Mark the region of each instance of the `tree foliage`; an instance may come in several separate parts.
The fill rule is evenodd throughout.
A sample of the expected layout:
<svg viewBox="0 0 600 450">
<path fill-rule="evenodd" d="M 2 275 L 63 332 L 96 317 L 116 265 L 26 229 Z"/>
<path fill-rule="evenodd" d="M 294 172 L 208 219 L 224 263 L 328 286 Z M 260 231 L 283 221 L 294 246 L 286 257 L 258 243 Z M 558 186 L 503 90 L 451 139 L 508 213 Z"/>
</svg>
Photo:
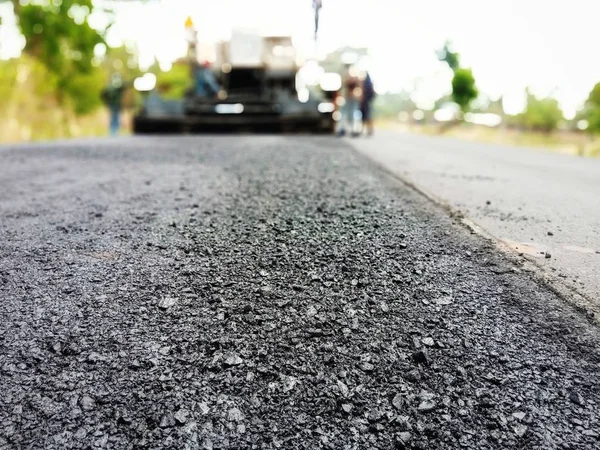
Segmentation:
<svg viewBox="0 0 600 450">
<path fill-rule="evenodd" d="M 121 74 L 124 80 L 131 81 L 143 74 L 139 66 L 138 56 L 136 48 L 131 46 L 124 45 L 117 47 L 108 47 L 106 53 L 102 58 L 102 62 L 101 67 L 107 75 L 116 72 Z"/>
<path fill-rule="evenodd" d="M 57 98 L 61 104 L 72 104 L 76 113 L 81 114 L 89 112 L 98 106 L 98 95 L 102 85 L 101 76 L 93 63 L 95 45 L 104 44 L 103 33 L 91 27 L 88 20 L 94 8 L 92 0 L 31 0 L 24 2 L 13 0 L 20 29 L 26 41 L 24 52 L 43 64 L 56 79 Z"/>
<path fill-rule="evenodd" d="M 563 119 L 563 113 L 557 100 L 551 97 L 541 98 L 536 97 L 527 89 L 527 104 L 524 112 L 517 116 L 518 123 L 528 129 L 538 131 L 550 132 L 556 130 Z"/>
<path fill-rule="evenodd" d="M 582 116 L 583 116 L 583 119 L 587 120 L 588 124 L 587 130 L 592 133 L 600 133 L 600 83 L 597 83 L 591 91 L 585 104 Z"/>
<path fill-rule="evenodd" d="M 455 103 L 459 105 L 460 109 L 464 113 L 468 111 L 472 101 L 477 98 L 479 92 L 475 85 L 475 81 L 471 69 L 462 68 L 458 67 L 454 72 L 454 76 L 452 80 L 452 98 Z"/>
<path fill-rule="evenodd" d="M 446 41 L 442 49 L 437 52 L 439 60 L 447 63 L 450 68 L 455 72 L 460 66 L 460 59 L 459 54 L 452 50 L 452 44 L 448 41 Z"/>
<path fill-rule="evenodd" d="M 451 43 L 447 41 L 442 49 L 437 52 L 439 60 L 447 63 L 450 68 L 454 73 L 452 81 L 452 98 L 455 103 L 458 104 L 463 114 L 469 111 L 471 102 L 476 99 L 479 93 L 476 87 L 475 80 L 471 69 L 467 68 L 461 67 L 460 62 L 460 55 L 452 50 Z"/>
<path fill-rule="evenodd" d="M 183 98 L 186 89 L 190 87 L 191 83 L 189 63 L 186 62 L 182 63 L 175 63 L 169 71 L 165 72 L 158 70 L 154 72 L 157 77 L 157 86 L 159 87 L 164 98 L 169 99 L 179 99 Z"/>
<path fill-rule="evenodd" d="M 10 0 L 25 44 L 22 54 L 17 58 L 0 62 L 0 141 L 38 139 L 49 139 L 72 136 L 95 135 L 104 131 L 105 124 L 100 93 L 114 72 L 119 72 L 129 82 L 141 74 L 136 49 L 124 46 L 115 48 L 106 47 L 104 36 L 114 18 L 113 12 L 97 5 L 103 4 L 95 0 Z M 110 24 L 99 31 L 90 26 L 91 14 L 98 14 Z M 127 106 L 135 104 L 132 97 Z"/>
<path fill-rule="evenodd" d="M 23 55 L 20 59 L 0 60 L 0 141 L 26 140 L 33 139 L 52 139 L 68 135 L 68 126 L 65 122 L 64 108 L 58 107 L 56 95 L 56 78 L 42 63 L 27 55 Z"/>
</svg>

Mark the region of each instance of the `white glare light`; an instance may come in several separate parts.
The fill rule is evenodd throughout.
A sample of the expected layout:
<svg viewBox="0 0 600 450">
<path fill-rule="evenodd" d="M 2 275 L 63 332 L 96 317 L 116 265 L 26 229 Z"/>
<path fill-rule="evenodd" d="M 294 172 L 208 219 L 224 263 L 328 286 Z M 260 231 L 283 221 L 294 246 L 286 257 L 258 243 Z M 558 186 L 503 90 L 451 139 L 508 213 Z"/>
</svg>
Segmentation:
<svg viewBox="0 0 600 450">
<path fill-rule="evenodd" d="M 359 58 L 357 54 L 353 52 L 345 52 L 342 56 L 342 63 L 345 65 L 351 65 L 357 63 Z"/>
<path fill-rule="evenodd" d="M 317 61 L 310 60 L 298 71 L 298 76 L 300 77 L 303 84 L 313 86 L 318 85 L 320 80 L 324 73 L 324 69 L 319 65 Z"/>
<path fill-rule="evenodd" d="M 244 110 L 244 106 L 240 103 L 236 103 L 238 104 L 222 104 L 216 105 L 215 110 L 218 114 L 241 114 Z"/>
<path fill-rule="evenodd" d="M 478 125 L 481 125 L 491 127 L 496 127 L 502 123 L 502 119 L 499 115 L 491 113 L 467 113 L 465 116 L 465 121 Z"/>
<path fill-rule="evenodd" d="M 164 72 L 169 72 L 172 68 L 172 62 L 168 61 L 160 61 L 159 64 L 160 70 Z"/>
<path fill-rule="evenodd" d="M 147 73 L 142 76 L 135 79 L 134 82 L 134 89 L 141 92 L 146 92 L 150 91 L 154 89 L 156 85 L 156 76 L 151 73 Z"/>
<path fill-rule="evenodd" d="M 335 109 L 335 107 L 333 103 L 327 102 L 323 102 L 325 103 L 320 103 L 318 106 L 318 111 L 322 113 L 330 113 L 334 111 Z"/>
<path fill-rule="evenodd" d="M 453 110 L 449 109 L 439 109 L 434 112 L 434 119 L 440 122 L 446 122 L 451 121 L 455 119 L 455 113 Z"/>
<path fill-rule="evenodd" d="M 342 84 L 342 80 L 340 75 L 336 73 L 326 73 L 321 77 L 320 86 L 322 90 L 329 92 L 333 92 L 337 91 L 341 88 Z"/>
<path fill-rule="evenodd" d="M 304 103 L 308 102 L 310 95 L 310 93 L 308 89 L 307 88 L 303 88 L 298 90 L 298 98 L 300 102 Z"/>
<path fill-rule="evenodd" d="M 415 110 L 413 113 L 413 119 L 417 120 L 418 121 L 423 120 L 425 115 L 424 116 L 424 112 L 421 110 Z"/>
</svg>

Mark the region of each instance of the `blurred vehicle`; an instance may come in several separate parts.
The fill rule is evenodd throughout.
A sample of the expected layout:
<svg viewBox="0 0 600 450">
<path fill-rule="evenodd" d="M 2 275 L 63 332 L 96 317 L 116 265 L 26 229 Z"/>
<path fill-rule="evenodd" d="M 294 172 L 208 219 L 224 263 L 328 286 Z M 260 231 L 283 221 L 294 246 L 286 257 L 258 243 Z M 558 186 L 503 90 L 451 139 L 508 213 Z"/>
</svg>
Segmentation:
<svg viewBox="0 0 600 450">
<path fill-rule="evenodd" d="M 333 133 L 335 127 L 333 94 L 323 89 L 308 91 L 298 79 L 300 67 L 297 62 L 297 54 L 290 36 L 264 36 L 247 29 L 234 29 L 230 41 L 217 43 L 216 60 L 209 64 L 204 61 L 200 64 L 193 50 L 195 44 L 191 42 L 190 65 L 190 85 L 181 101 L 164 103 L 144 101 L 143 106 L 133 120 L 133 130 L 136 134 L 172 131 L 178 132 L 229 129 L 281 131 L 305 131 Z M 211 70 L 210 74 L 197 75 L 203 70 Z M 218 86 L 218 93 L 213 90 L 205 87 Z"/>
</svg>

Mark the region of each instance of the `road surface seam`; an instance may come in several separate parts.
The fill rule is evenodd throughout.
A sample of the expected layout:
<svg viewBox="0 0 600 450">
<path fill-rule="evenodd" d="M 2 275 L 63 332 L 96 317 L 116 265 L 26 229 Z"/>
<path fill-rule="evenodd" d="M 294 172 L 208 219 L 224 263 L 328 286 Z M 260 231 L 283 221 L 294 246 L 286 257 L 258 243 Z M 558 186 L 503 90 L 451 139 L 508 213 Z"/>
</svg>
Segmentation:
<svg viewBox="0 0 600 450">
<path fill-rule="evenodd" d="M 370 164 L 413 190 L 430 201 L 436 204 L 451 217 L 471 231 L 496 244 L 497 248 L 513 261 L 528 263 L 523 269 L 534 275 L 537 281 L 546 286 L 566 302 L 573 306 L 589 320 L 597 326 L 600 326 L 600 306 L 586 295 L 578 291 L 576 287 L 570 286 L 547 270 L 536 258 L 528 255 L 523 255 L 505 241 L 497 237 L 475 221 L 466 217 L 464 212 L 453 206 L 448 202 L 409 178 L 395 171 L 386 164 L 371 157 L 368 152 L 353 144 L 353 139 L 346 139 L 355 152 L 366 159 Z M 518 254 L 522 260 L 515 259 Z"/>
</svg>

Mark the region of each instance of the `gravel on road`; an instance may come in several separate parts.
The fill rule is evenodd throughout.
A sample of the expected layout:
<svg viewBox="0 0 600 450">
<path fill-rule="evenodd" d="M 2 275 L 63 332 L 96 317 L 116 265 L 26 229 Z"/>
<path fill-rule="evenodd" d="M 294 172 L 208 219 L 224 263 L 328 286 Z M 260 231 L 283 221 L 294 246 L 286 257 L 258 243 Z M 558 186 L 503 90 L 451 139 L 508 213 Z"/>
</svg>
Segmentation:
<svg viewBox="0 0 600 450">
<path fill-rule="evenodd" d="M 600 336 L 596 328 L 491 243 L 469 232 L 437 207 L 383 173 L 339 140 L 307 137 L 137 137 L 0 148 L 0 449 L 135 449 L 592 449 L 600 447 Z"/>
<path fill-rule="evenodd" d="M 426 136 L 382 130 L 372 139 L 355 139 L 352 143 L 360 151 L 434 198 L 462 214 L 512 250 L 541 268 L 547 278 L 553 279 L 553 286 L 562 285 L 564 293 L 583 307 L 600 317 L 600 208 L 600 158 L 580 158 L 541 149 L 532 149 L 474 142 L 437 136 Z"/>
</svg>

